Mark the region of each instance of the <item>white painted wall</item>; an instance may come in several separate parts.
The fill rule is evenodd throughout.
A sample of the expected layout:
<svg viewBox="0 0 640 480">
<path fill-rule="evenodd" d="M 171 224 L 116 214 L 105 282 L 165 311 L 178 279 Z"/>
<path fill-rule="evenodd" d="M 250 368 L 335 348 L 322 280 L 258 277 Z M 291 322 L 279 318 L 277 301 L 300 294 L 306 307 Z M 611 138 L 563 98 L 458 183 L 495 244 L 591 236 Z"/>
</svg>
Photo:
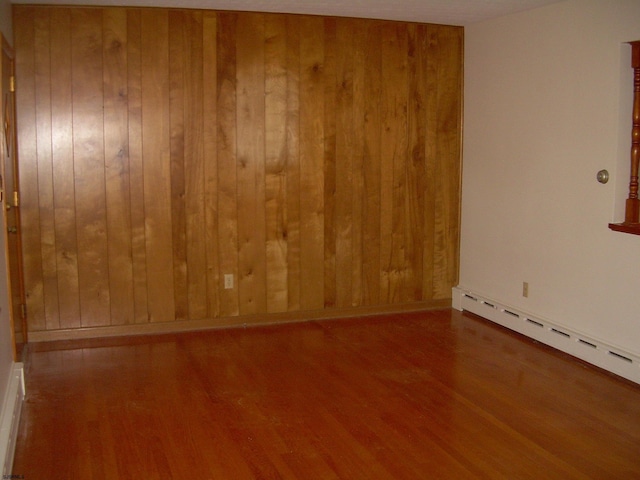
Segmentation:
<svg viewBox="0 0 640 480">
<path fill-rule="evenodd" d="M 640 40 L 640 0 L 567 0 L 560 3 L 468 26 L 465 31 L 465 94 L 460 287 L 585 334 L 636 355 L 640 353 L 640 236 L 611 232 L 607 223 L 622 220 L 629 176 L 632 82 L 628 41 Z M 606 167 L 613 178 L 606 186 L 596 182 L 596 173 Z M 522 297 L 522 281 L 529 281 L 529 298 Z"/>
</svg>

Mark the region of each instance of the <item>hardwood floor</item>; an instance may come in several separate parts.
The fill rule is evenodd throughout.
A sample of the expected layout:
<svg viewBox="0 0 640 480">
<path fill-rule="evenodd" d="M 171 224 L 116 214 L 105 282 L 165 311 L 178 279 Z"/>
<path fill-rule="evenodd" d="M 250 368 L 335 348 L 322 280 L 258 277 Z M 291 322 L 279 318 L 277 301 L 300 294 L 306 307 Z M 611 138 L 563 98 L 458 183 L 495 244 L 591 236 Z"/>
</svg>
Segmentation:
<svg viewBox="0 0 640 480">
<path fill-rule="evenodd" d="M 149 337 L 30 344 L 26 368 L 27 395 L 23 411 L 13 473 L 28 479 L 61 478 L 94 479 L 478 479 L 580 479 L 640 479 L 640 386 L 627 382 L 470 315 L 450 310 L 391 316 L 327 321 Z"/>
</svg>

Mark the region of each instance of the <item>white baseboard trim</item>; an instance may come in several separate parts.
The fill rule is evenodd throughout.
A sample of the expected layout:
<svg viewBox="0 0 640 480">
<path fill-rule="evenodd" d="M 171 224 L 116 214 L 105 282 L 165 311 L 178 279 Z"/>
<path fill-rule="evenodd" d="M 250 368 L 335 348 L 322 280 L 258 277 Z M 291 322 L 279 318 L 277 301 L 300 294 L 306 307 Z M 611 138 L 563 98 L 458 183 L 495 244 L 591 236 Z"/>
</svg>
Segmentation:
<svg viewBox="0 0 640 480">
<path fill-rule="evenodd" d="M 3 404 L 0 419 L 0 457 L 3 461 L 3 477 L 8 478 L 12 473 L 13 462 L 16 445 L 21 411 L 25 393 L 24 372 L 22 363 L 14 363 Z"/>
<path fill-rule="evenodd" d="M 631 381 L 640 384 L 640 357 L 599 340 L 561 326 L 549 321 L 504 305 L 499 302 L 486 298 L 471 291 L 455 287 L 452 291 L 452 307 L 458 310 L 471 312 L 500 325 L 536 340 Z"/>
</svg>

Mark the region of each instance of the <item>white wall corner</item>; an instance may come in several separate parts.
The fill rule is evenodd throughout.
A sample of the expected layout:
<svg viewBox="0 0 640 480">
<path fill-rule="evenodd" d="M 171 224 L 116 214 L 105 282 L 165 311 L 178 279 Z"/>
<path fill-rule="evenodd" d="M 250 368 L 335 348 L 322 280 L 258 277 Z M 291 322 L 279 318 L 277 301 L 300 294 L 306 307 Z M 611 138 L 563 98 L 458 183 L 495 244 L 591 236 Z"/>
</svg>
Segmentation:
<svg viewBox="0 0 640 480">
<path fill-rule="evenodd" d="M 464 295 L 464 291 L 458 286 L 452 288 L 452 308 L 461 311 L 463 310 L 462 301 Z"/>
<path fill-rule="evenodd" d="M 13 463 L 23 402 L 25 395 L 24 370 L 22 363 L 14 363 L 7 388 L 5 397 L 2 406 L 2 412 L 0 415 L 0 456 L 3 460 L 3 477 L 8 478 L 12 473 Z"/>
</svg>

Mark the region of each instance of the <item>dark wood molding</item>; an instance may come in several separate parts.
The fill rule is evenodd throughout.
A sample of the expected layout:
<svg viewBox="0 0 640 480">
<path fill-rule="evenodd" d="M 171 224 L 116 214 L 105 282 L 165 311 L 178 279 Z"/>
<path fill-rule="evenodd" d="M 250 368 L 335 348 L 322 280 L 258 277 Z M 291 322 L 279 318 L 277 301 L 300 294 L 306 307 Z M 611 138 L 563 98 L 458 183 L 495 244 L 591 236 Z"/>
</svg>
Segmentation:
<svg viewBox="0 0 640 480">
<path fill-rule="evenodd" d="M 619 223 L 620 224 L 609 223 L 609 228 L 614 231 L 632 234 L 640 235 L 640 224 L 636 223 L 635 224 Z"/>
<path fill-rule="evenodd" d="M 640 200 L 638 197 L 640 153 L 640 41 L 629 42 L 632 48 L 632 54 L 631 65 L 634 71 L 634 88 L 632 118 L 631 167 L 630 172 L 629 195 L 626 201 L 625 210 L 625 221 L 620 224 L 610 224 L 608 227 L 615 231 L 640 235 Z"/>
</svg>

